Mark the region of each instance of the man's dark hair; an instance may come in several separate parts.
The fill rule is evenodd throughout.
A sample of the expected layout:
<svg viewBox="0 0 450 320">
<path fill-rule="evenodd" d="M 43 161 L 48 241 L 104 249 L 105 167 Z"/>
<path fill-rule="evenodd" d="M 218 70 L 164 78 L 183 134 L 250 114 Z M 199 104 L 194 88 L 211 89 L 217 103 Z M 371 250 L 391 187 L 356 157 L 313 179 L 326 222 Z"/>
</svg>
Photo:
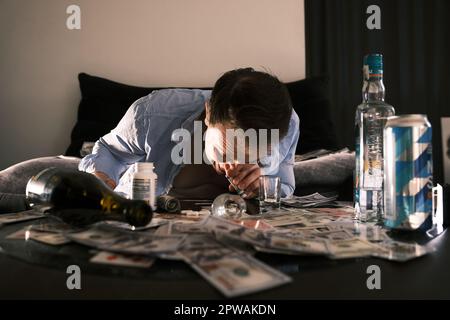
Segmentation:
<svg viewBox="0 0 450 320">
<path fill-rule="evenodd" d="M 285 85 L 274 76 L 264 72 L 260 72 L 250 68 L 243 68 L 225 72 L 216 82 L 212 91 L 210 102 L 210 115 L 209 122 L 213 125 L 219 123 L 230 123 L 234 126 L 246 130 L 250 128 L 257 129 L 279 129 L 279 134 L 280 138 L 284 137 L 287 133 L 292 110 L 292 106 L 289 94 Z"/>
</svg>

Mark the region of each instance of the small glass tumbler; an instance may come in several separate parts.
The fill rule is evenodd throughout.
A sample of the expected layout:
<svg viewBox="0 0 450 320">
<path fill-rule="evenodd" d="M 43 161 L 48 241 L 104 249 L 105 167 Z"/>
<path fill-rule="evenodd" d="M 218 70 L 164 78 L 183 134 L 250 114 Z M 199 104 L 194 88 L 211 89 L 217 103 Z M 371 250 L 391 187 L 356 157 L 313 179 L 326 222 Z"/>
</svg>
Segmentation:
<svg viewBox="0 0 450 320">
<path fill-rule="evenodd" d="M 264 213 L 274 209 L 279 209 L 281 204 L 281 182 L 279 176 L 264 175 L 260 177 L 259 199 L 260 213 Z"/>
</svg>

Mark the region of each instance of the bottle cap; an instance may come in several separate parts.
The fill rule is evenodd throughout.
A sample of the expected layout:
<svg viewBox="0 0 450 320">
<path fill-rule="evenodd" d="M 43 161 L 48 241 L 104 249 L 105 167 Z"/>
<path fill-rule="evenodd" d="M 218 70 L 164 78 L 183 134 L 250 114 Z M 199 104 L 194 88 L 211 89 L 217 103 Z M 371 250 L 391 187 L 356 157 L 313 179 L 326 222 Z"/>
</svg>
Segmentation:
<svg viewBox="0 0 450 320">
<path fill-rule="evenodd" d="M 154 168 L 154 166 L 152 162 L 138 162 L 136 163 L 135 164 L 135 170 L 136 172 L 141 171 L 152 171 Z"/>
<path fill-rule="evenodd" d="M 363 65 L 368 69 L 369 76 L 382 77 L 383 75 L 383 58 L 382 54 L 369 54 L 364 57 L 363 61 Z"/>
</svg>

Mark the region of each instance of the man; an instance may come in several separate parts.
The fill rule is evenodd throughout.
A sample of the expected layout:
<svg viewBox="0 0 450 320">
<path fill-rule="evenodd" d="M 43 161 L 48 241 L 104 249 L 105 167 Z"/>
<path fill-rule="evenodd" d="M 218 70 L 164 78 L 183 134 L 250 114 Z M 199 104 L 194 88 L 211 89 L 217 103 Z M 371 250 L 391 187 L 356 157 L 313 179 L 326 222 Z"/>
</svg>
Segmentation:
<svg viewBox="0 0 450 320">
<path fill-rule="evenodd" d="M 288 196 L 293 193 L 295 186 L 293 167 L 295 151 L 299 135 L 299 119 L 292 107 L 286 87 L 274 76 L 248 68 L 228 71 L 217 80 L 212 91 L 195 89 L 169 89 L 155 91 L 133 103 L 115 129 L 98 140 L 94 146 L 93 153 L 83 158 L 78 169 L 92 173 L 118 192 L 129 193 L 133 164 L 142 161 L 153 162 L 158 177 L 156 191 L 157 195 L 168 193 L 181 198 L 212 199 L 222 193 L 242 189 L 244 198 L 252 198 L 259 195 L 259 178 L 261 174 L 275 174 L 280 177 L 282 196 Z M 276 130 L 279 134 L 279 144 L 268 146 L 272 153 L 264 159 L 257 157 L 257 162 L 227 161 L 222 160 L 236 157 L 228 157 L 228 152 L 225 140 L 217 141 L 206 140 L 206 145 L 221 154 L 217 157 L 207 153 L 212 165 L 195 163 L 175 164 L 172 157 L 176 143 L 173 138 L 174 132 L 180 129 L 187 130 L 194 135 L 194 121 L 203 121 L 207 138 L 212 129 L 223 133 L 229 129 L 255 130 L 264 129 Z M 246 149 L 245 153 L 248 159 L 255 152 Z M 263 159 L 266 163 L 272 161 L 267 167 L 262 167 Z"/>
</svg>

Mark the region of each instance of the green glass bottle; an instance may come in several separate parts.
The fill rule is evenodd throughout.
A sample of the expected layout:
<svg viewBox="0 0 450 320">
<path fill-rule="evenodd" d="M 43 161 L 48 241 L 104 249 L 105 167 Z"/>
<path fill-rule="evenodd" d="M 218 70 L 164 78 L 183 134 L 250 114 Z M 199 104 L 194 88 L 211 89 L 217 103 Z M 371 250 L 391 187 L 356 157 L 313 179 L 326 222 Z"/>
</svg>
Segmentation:
<svg viewBox="0 0 450 320">
<path fill-rule="evenodd" d="M 47 213 L 58 217 L 66 223 L 77 226 L 83 226 L 104 220 L 112 220 L 126 222 L 133 226 L 137 227 L 146 225 L 151 221 L 153 213 L 151 208 L 145 201 L 139 200 L 130 200 L 123 197 L 114 192 L 95 176 L 91 174 L 75 170 L 68 170 L 53 168 L 48 168 L 33 176 L 28 182 L 26 189 L 26 196 L 30 206 L 41 205 L 52 207 Z"/>
</svg>

